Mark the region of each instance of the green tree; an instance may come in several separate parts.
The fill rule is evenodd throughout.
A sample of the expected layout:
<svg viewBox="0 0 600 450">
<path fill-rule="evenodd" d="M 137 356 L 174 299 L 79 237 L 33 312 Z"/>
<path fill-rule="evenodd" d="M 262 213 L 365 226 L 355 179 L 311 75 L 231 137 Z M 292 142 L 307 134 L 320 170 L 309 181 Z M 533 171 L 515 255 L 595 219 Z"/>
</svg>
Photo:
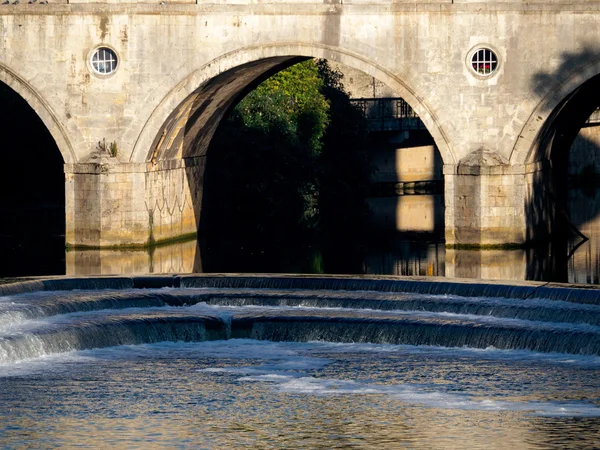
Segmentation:
<svg viewBox="0 0 600 450">
<path fill-rule="evenodd" d="M 273 127 L 277 127 L 280 133 L 286 136 L 291 144 L 306 146 L 308 153 L 316 155 L 321 148 L 321 140 L 329 122 L 328 112 L 329 108 L 329 103 L 321 92 L 324 82 L 320 75 L 316 61 L 310 60 L 292 66 L 274 75 L 261 84 L 241 101 L 235 109 L 234 114 L 238 114 L 244 126 L 251 130 L 264 131 L 271 131 Z"/>
<path fill-rule="evenodd" d="M 273 76 L 260 85 L 238 104 L 216 135 L 210 149 L 207 170 L 210 217 L 206 219 L 222 233 L 244 234 L 250 236 L 262 235 L 275 240 L 308 227 L 314 219 L 316 186 L 315 179 L 316 162 L 321 150 L 321 141 L 327 127 L 329 104 L 321 93 L 323 81 L 319 76 L 318 67 L 314 61 L 307 61 L 295 65 Z"/>
<path fill-rule="evenodd" d="M 341 74 L 330 69 L 325 61 L 310 60 L 295 65 L 274 75 L 260 85 L 240 102 L 221 126 L 211 144 L 207 166 L 202 218 L 208 226 L 208 242 L 237 242 L 244 252 L 262 252 L 264 248 L 275 248 L 277 252 L 289 252 L 294 244 L 304 242 L 325 227 L 334 235 L 337 226 L 345 232 L 353 225 L 343 220 L 356 220 L 363 213 L 352 213 L 346 210 L 359 205 L 364 206 L 363 177 L 368 171 L 362 144 L 364 129 L 362 115 L 351 104 L 340 82 Z M 250 270 L 239 265 L 235 270 Z M 313 260 L 315 255 L 305 255 L 307 259 Z M 254 265 L 252 271 L 262 270 Z M 353 197 L 363 195 L 358 201 Z"/>
</svg>

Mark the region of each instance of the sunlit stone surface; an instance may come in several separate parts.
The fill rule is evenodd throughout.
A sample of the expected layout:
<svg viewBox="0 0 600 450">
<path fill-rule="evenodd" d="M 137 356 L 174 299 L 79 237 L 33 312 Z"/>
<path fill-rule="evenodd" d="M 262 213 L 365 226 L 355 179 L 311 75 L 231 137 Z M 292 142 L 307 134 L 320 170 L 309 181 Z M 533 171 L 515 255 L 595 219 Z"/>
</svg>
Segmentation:
<svg viewBox="0 0 600 450">
<path fill-rule="evenodd" d="M 183 273 L 202 272 L 202 268 L 199 254 L 200 250 L 196 240 L 189 241 L 156 247 L 150 250 L 146 249 L 124 251 L 116 250 L 75 250 L 66 252 L 66 275 L 113 274 L 136 274 L 159 273 Z"/>
</svg>

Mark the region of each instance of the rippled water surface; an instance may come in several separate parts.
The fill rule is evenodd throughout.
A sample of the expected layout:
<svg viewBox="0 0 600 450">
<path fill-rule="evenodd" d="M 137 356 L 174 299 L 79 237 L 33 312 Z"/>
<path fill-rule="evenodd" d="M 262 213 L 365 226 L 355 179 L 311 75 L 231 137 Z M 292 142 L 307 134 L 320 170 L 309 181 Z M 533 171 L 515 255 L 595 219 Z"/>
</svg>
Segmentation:
<svg viewBox="0 0 600 450">
<path fill-rule="evenodd" d="M 94 447 L 108 445 L 135 448 L 150 446 L 212 448 L 466 448 L 508 448 L 592 448 L 600 442 L 600 392 L 598 378 L 600 359 L 593 357 L 569 357 L 526 352 L 409 347 L 361 344 L 275 343 L 246 340 L 235 340 L 188 344 L 158 344 L 78 352 L 2 369 L 0 384 L 3 395 L 0 430 L 5 446 L 75 446 Z"/>
<path fill-rule="evenodd" d="M 477 296 L 477 292 L 509 292 L 501 286 L 443 284 L 454 295 L 427 293 L 439 289 L 435 283 L 338 279 L 203 277 L 180 280 L 189 287 L 153 289 L 112 289 L 26 292 L 0 296 L 0 440 L 4 448 L 107 448 L 305 448 L 542 449 L 597 449 L 600 436 L 600 312 L 594 292 L 524 287 L 509 291 L 523 298 Z M 78 287 L 77 282 L 56 281 L 54 285 Z M 198 287 L 210 283 L 232 287 Z M 392 291 L 400 286 L 417 292 Z M 273 287 L 250 287 L 263 282 Z M 122 278 L 112 285 L 127 285 Z"/>
</svg>

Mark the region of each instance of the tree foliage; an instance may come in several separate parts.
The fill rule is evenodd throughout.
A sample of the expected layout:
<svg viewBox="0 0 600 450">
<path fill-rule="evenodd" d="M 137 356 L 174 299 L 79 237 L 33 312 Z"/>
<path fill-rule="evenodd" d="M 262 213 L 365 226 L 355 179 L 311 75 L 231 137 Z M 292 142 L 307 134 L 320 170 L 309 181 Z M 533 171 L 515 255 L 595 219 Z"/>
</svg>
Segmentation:
<svg viewBox="0 0 600 450">
<path fill-rule="evenodd" d="M 321 92 L 325 83 L 320 76 L 317 64 L 313 61 L 307 61 L 295 65 L 274 75 L 261 84 L 241 101 L 236 107 L 235 112 L 240 118 L 243 125 L 251 130 L 271 130 L 274 126 L 279 128 L 279 132 L 287 137 L 291 144 L 308 146 L 312 153 L 318 153 L 321 148 L 321 140 L 329 122 L 329 103 Z"/>
<path fill-rule="evenodd" d="M 340 232 L 345 233 L 364 216 L 364 200 L 369 172 L 363 141 L 365 133 L 363 116 L 351 103 L 341 83 L 341 74 L 331 69 L 325 61 L 309 60 L 290 67 L 266 80 L 240 102 L 219 129 L 209 150 L 202 216 L 214 241 L 215 233 L 228 240 L 238 238 L 248 245 L 262 246 L 294 240 L 301 234 L 329 231 L 330 235 Z"/>
</svg>

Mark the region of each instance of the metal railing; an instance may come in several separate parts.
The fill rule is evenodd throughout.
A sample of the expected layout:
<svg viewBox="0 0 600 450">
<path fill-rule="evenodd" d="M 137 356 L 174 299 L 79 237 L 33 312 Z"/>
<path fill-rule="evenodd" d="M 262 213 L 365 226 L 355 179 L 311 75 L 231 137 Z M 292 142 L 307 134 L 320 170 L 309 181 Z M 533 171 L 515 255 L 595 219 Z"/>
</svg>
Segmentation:
<svg viewBox="0 0 600 450">
<path fill-rule="evenodd" d="M 403 98 L 365 98 L 361 99 L 351 99 L 351 103 L 355 105 L 363 114 L 367 121 L 367 125 L 370 131 L 396 131 L 424 129 L 425 127 L 419 117 L 408 103 Z"/>
</svg>

